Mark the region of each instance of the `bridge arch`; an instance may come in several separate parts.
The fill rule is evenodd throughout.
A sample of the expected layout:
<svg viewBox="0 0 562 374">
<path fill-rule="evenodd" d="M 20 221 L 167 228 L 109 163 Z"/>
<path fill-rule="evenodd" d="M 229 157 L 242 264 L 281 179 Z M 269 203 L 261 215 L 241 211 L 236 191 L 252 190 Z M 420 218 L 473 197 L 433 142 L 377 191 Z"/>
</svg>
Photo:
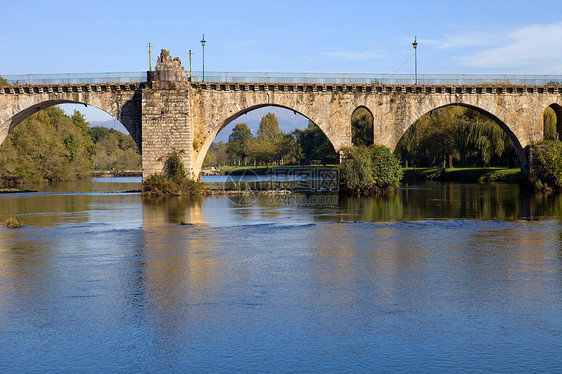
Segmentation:
<svg viewBox="0 0 562 374">
<path fill-rule="evenodd" d="M 374 143 L 375 136 L 374 135 L 374 116 L 372 112 L 369 108 L 364 105 L 360 105 L 352 112 L 350 120 L 351 126 L 352 144 L 355 145 L 361 145 L 359 144 L 369 145 Z"/>
<path fill-rule="evenodd" d="M 546 110 L 550 108 L 554 113 L 555 126 L 554 130 L 556 134 L 552 134 L 555 135 L 555 140 L 562 140 L 562 107 L 559 103 L 554 103 L 545 108 L 545 113 L 546 115 Z M 546 133 L 546 129 L 545 127 L 545 131 Z M 545 125 L 546 127 L 546 122 Z"/>
<path fill-rule="evenodd" d="M 337 147 L 339 146 L 338 140 L 334 138 L 327 123 L 319 116 L 312 113 L 305 114 L 301 111 L 285 105 L 279 104 L 273 104 L 264 103 L 260 104 L 255 104 L 239 110 L 226 118 L 219 120 L 216 125 L 212 127 L 211 131 L 207 135 L 201 145 L 197 154 L 195 163 L 194 163 L 192 171 L 195 176 L 199 176 L 202 169 L 203 162 L 208 151 L 211 145 L 219 133 L 230 124 L 238 118 L 254 110 L 266 107 L 274 107 L 286 109 L 302 116 L 316 124 L 326 136 L 336 151 L 340 151 Z M 199 141 L 199 139 L 195 139 L 195 141 Z"/>
<path fill-rule="evenodd" d="M 132 108 L 136 106 L 130 99 L 123 102 L 119 100 L 109 100 L 105 96 L 85 94 L 72 94 L 77 97 L 65 97 L 53 98 L 53 94 L 45 95 L 35 95 L 19 101 L 12 105 L 1 105 L 4 109 L 0 111 L 0 145 L 17 125 L 33 114 L 43 109 L 60 104 L 77 104 L 95 107 L 107 113 L 119 121 L 127 130 L 134 140 L 140 152 L 142 152 L 142 147 L 140 108 Z"/>
<path fill-rule="evenodd" d="M 407 130 L 416 122 L 425 115 L 437 110 L 449 107 L 458 106 L 474 110 L 484 115 L 494 121 L 507 135 L 511 141 L 517 153 L 517 154 L 522 172 L 527 172 L 529 167 L 527 155 L 520 142 L 516 134 L 512 130 L 508 124 L 489 111 L 478 106 L 460 102 L 455 102 L 436 107 L 427 111 L 413 120 L 402 134 L 402 138 Z"/>
</svg>

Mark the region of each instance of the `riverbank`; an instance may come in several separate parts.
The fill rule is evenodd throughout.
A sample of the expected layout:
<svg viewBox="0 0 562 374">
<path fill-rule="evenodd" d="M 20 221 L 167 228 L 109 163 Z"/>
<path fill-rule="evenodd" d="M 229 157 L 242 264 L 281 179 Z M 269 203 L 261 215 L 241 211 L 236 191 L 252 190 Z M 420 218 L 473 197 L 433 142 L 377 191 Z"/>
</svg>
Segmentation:
<svg viewBox="0 0 562 374">
<path fill-rule="evenodd" d="M 485 167 L 449 168 L 443 169 L 439 167 L 426 167 L 424 168 L 403 168 L 403 175 L 402 182 L 421 181 L 431 181 L 454 182 L 470 183 L 489 182 L 520 183 L 524 178 L 521 173 L 519 168 Z M 292 171 L 327 169 L 337 169 L 337 165 L 305 165 L 303 166 L 246 166 L 228 167 L 209 170 L 203 175 L 248 175 L 249 173 L 261 176 L 277 174 L 282 172 L 285 173 Z"/>
<path fill-rule="evenodd" d="M 519 168 L 515 168 L 509 169 L 497 167 L 484 167 L 462 168 L 448 168 L 433 167 L 429 168 L 403 168 L 404 174 L 402 182 L 423 181 L 457 182 L 464 183 L 498 182 L 509 183 L 520 183 L 525 180 Z"/>
<path fill-rule="evenodd" d="M 413 182 L 434 181 L 447 182 L 470 183 L 503 182 L 501 183 L 521 183 L 524 179 L 520 172 L 520 168 L 509 169 L 493 167 L 471 168 L 457 168 L 443 169 L 434 167 L 432 168 L 403 168 L 404 174 L 401 182 Z M 220 174 L 215 175 L 257 175 L 262 176 L 280 174 L 288 175 L 288 173 L 306 170 L 323 170 L 330 169 L 334 170 L 338 167 L 334 165 L 323 166 L 319 165 L 308 165 L 306 166 L 288 166 L 232 167 L 219 170 Z M 142 176 L 142 172 L 124 172 L 120 173 L 102 172 L 92 174 L 92 177 L 137 177 Z M 0 188 L 0 194 L 5 194 L 27 192 L 37 192 L 33 189 L 12 187 Z M 217 195 L 218 194 L 232 194 L 241 193 L 234 190 L 225 190 L 219 189 L 208 192 L 202 192 L 201 194 Z"/>
<path fill-rule="evenodd" d="M 202 175 L 206 176 L 209 175 L 246 175 L 250 173 L 257 175 L 270 175 L 282 171 L 286 174 L 287 171 L 289 171 L 327 169 L 336 169 L 337 165 L 330 164 L 328 165 L 298 165 L 276 166 L 238 166 L 224 167 L 212 169 L 206 169 L 202 171 Z"/>
<path fill-rule="evenodd" d="M 0 194 L 20 193 L 25 192 L 37 192 L 37 190 L 27 189 L 9 188 L 0 188 Z"/>
<path fill-rule="evenodd" d="M 122 171 L 118 172 L 106 171 L 95 171 L 91 173 L 92 178 L 93 177 L 142 177 L 142 170 L 138 171 Z"/>
</svg>

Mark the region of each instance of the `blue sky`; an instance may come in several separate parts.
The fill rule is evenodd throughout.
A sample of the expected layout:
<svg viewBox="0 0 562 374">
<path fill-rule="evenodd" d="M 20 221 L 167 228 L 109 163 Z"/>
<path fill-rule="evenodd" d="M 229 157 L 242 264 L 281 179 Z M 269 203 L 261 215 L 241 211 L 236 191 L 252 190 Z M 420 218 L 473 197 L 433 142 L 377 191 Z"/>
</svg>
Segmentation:
<svg viewBox="0 0 562 374">
<path fill-rule="evenodd" d="M 466 73 L 475 74 L 497 73 L 514 74 L 562 74 L 562 8 L 559 1 L 398 1 L 292 1 L 184 1 L 162 0 L 156 1 L 0 0 L 3 17 L 3 51 L 0 55 L 0 75 L 96 72 L 132 72 L 148 70 L 148 42 L 153 44 L 153 66 L 161 48 L 167 48 L 188 67 L 188 50 L 193 49 L 193 70 L 201 70 L 201 36 L 205 32 L 205 71 L 260 72 L 299 72 L 414 73 L 412 40 L 418 36 L 418 72 L 436 74 Z M 102 114 L 85 111 L 89 120 L 107 119 Z"/>
</svg>

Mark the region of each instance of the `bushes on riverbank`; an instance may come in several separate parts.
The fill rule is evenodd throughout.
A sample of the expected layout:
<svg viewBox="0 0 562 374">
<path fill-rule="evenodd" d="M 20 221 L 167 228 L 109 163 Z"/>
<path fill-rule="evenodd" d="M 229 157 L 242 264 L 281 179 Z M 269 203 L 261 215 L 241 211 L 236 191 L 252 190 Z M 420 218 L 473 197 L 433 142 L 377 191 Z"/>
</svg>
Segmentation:
<svg viewBox="0 0 562 374">
<path fill-rule="evenodd" d="M 530 180 L 536 190 L 562 190 L 562 143 L 558 141 L 545 141 L 531 146 L 531 159 Z"/>
<path fill-rule="evenodd" d="M 202 183 L 188 177 L 179 153 L 177 151 L 173 151 L 166 161 L 165 166 L 165 173 L 161 174 L 155 174 L 143 181 L 142 188 L 142 194 L 145 196 L 184 196 L 201 195 L 204 190 Z"/>
<path fill-rule="evenodd" d="M 354 147 L 347 151 L 345 158 L 341 163 L 339 167 L 341 191 L 353 194 L 366 196 L 371 195 L 379 195 L 387 193 L 397 187 L 402 177 L 402 169 L 398 160 L 387 147 L 374 145 L 368 147 L 362 146 L 358 147 Z"/>
</svg>

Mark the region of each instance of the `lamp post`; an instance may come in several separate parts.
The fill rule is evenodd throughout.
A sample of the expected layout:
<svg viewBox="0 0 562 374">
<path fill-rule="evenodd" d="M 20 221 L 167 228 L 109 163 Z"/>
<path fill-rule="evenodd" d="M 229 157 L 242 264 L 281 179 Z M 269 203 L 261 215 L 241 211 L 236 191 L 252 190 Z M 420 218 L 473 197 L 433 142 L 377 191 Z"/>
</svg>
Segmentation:
<svg viewBox="0 0 562 374">
<path fill-rule="evenodd" d="M 418 84 L 417 71 L 417 48 L 418 42 L 417 44 L 417 39 L 416 35 L 413 43 L 412 43 L 415 53 L 415 82 L 416 86 Z"/>
<path fill-rule="evenodd" d="M 151 56 L 151 44 L 150 41 L 148 46 L 149 50 L 149 71 L 152 71 Z"/>
<path fill-rule="evenodd" d="M 190 82 L 192 78 L 192 52 L 190 48 L 189 53 L 189 72 Z"/>
<path fill-rule="evenodd" d="M 202 80 L 204 83 L 205 75 L 204 77 L 205 67 L 204 63 L 205 61 L 205 57 L 204 50 L 205 44 L 206 42 L 204 38 L 204 33 L 201 41 L 203 52 L 203 69 Z"/>
</svg>

